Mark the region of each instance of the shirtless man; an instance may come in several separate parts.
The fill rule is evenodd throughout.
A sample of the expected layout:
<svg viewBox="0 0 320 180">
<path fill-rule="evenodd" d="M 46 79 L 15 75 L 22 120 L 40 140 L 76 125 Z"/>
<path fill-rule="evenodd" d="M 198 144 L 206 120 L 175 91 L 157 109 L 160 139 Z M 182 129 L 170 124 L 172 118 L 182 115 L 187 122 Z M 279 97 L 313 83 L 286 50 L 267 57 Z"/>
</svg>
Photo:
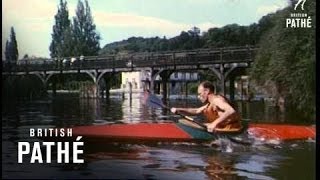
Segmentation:
<svg viewBox="0 0 320 180">
<path fill-rule="evenodd" d="M 206 124 L 208 132 L 218 131 L 221 132 L 226 131 L 224 132 L 233 131 L 239 131 L 242 129 L 241 120 L 239 113 L 232 107 L 226 98 L 222 96 L 215 93 L 215 89 L 213 84 L 207 81 L 201 83 L 198 87 L 198 97 L 204 105 L 198 108 L 179 108 L 175 107 L 171 108 L 171 112 L 175 113 L 180 112 L 184 112 L 195 115 L 203 113 L 206 118 Z"/>
</svg>

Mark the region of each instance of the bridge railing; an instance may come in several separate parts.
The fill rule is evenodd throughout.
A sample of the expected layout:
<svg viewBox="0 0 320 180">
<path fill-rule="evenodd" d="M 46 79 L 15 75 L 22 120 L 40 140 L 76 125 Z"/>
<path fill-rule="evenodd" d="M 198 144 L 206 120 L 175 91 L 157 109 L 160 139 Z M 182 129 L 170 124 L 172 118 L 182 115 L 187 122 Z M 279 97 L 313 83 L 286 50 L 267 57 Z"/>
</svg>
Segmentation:
<svg viewBox="0 0 320 180">
<path fill-rule="evenodd" d="M 246 46 L 244 47 L 231 47 L 225 48 L 205 49 L 185 50 L 177 51 L 155 52 L 136 53 L 117 55 L 89 56 L 78 58 L 69 57 L 61 58 L 58 60 L 49 59 L 42 62 L 32 63 L 25 62 L 17 64 L 3 63 L 3 72 L 20 72 L 43 71 L 56 71 L 75 70 L 98 69 L 118 69 L 125 68 L 148 67 L 174 66 L 185 65 L 194 65 L 213 64 L 245 62 L 252 62 L 254 58 L 255 53 L 258 48 L 253 46 Z"/>
</svg>

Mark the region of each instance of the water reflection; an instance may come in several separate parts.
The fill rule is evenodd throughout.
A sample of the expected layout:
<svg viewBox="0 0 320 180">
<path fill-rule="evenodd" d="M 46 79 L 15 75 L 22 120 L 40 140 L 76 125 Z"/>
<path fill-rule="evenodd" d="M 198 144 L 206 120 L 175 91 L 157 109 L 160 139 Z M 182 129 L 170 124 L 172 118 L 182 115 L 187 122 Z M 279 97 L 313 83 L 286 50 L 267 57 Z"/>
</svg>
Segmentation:
<svg viewBox="0 0 320 180">
<path fill-rule="evenodd" d="M 234 167 L 234 163 L 233 162 L 229 162 L 224 158 L 225 159 L 218 158 L 221 156 L 211 156 L 207 158 L 207 163 L 209 164 L 205 167 L 205 171 L 208 177 L 210 177 L 214 179 L 222 179 L 220 180 L 227 179 L 239 179 L 238 173 L 236 171 Z"/>
<path fill-rule="evenodd" d="M 126 174 L 131 177 L 145 178 L 143 172 L 148 173 L 148 176 L 156 179 L 162 179 L 166 177 L 170 179 L 186 179 L 186 177 L 193 179 L 260 179 L 264 180 L 277 179 L 267 175 L 268 171 L 278 170 L 280 163 L 289 159 L 281 155 L 268 155 L 268 153 L 274 152 L 274 149 L 268 148 L 261 152 L 254 151 L 246 152 L 226 153 L 214 151 L 211 149 L 198 144 L 186 144 L 182 145 L 170 144 L 155 145 L 151 146 L 147 145 L 135 145 L 131 144 L 123 145 L 120 144 L 112 146 L 99 146 L 99 148 L 95 148 L 95 146 L 91 146 L 90 150 L 86 150 L 86 162 L 90 164 L 98 164 L 102 163 L 106 164 L 115 163 L 126 164 Z M 137 172 L 132 172 L 133 166 L 139 166 L 141 169 Z M 112 178 L 119 178 L 123 176 L 113 174 Z"/>
<path fill-rule="evenodd" d="M 127 98 L 124 99 L 122 105 L 123 119 L 124 123 L 135 123 L 141 121 L 139 120 L 143 120 L 147 119 L 147 117 L 145 113 L 143 116 L 143 112 L 147 112 L 143 110 L 147 108 L 143 105 L 142 101 L 143 95 L 142 93 L 129 93 L 127 97 Z"/>
<path fill-rule="evenodd" d="M 79 113 L 81 121 L 90 120 L 98 120 L 102 119 L 101 106 L 101 104 L 100 99 L 94 98 L 79 98 L 79 104 L 80 108 L 79 109 Z"/>
<path fill-rule="evenodd" d="M 2 117 L 2 178 L 83 178 L 144 179 L 296 179 L 314 179 L 315 166 L 314 164 L 315 142 L 298 142 L 273 146 L 234 147 L 233 152 L 218 151 L 209 146 L 201 144 L 184 143 L 176 144 L 172 143 L 151 145 L 124 144 L 106 145 L 86 145 L 84 164 L 17 164 L 17 142 L 24 141 L 32 142 L 38 140 L 29 136 L 28 132 L 30 128 L 43 127 L 64 127 L 95 124 L 112 123 L 158 122 L 164 120 L 173 120 L 179 117 L 173 115 L 163 109 L 152 109 L 142 103 L 142 93 L 133 93 L 131 97 L 114 95 L 109 99 L 80 99 L 76 96 L 70 95 L 61 95 L 53 99 L 45 99 L 41 101 L 23 102 L 3 102 Z M 255 121 L 272 121 L 279 122 L 280 118 L 277 110 L 263 102 L 237 102 L 243 118 Z M 196 107 L 201 104 L 196 100 L 170 100 L 168 106 L 183 106 Z M 293 120 L 287 116 L 283 116 L 285 121 Z M 302 176 L 307 171 L 307 175 Z"/>
</svg>

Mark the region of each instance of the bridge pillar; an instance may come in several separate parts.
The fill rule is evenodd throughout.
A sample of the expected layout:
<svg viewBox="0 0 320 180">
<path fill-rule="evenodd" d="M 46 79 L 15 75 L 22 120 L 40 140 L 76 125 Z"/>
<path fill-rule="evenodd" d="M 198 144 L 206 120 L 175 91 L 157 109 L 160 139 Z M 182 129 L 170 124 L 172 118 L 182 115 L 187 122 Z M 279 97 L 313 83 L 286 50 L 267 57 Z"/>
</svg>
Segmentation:
<svg viewBox="0 0 320 180">
<path fill-rule="evenodd" d="M 222 93 L 224 96 L 225 94 L 225 80 L 226 80 L 224 72 L 225 71 L 224 64 L 220 64 L 213 67 L 208 68 L 213 71 L 215 75 L 219 78 L 220 82 L 219 81 L 220 93 Z"/>
<path fill-rule="evenodd" d="M 106 98 L 107 100 L 110 96 L 110 91 L 114 77 L 114 73 L 107 73 L 109 74 L 105 75 L 103 79 L 104 79 L 105 85 Z"/>
<path fill-rule="evenodd" d="M 84 90 L 85 91 L 89 91 L 87 92 L 82 92 L 86 94 L 88 94 L 84 96 L 89 97 L 95 98 L 100 97 L 100 94 L 99 81 L 102 76 L 96 71 L 86 71 L 86 72 L 92 79 L 94 83 L 94 85 L 87 89 L 86 87 Z"/>
<path fill-rule="evenodd" d="M 226 95 L 225 86 L 225 84 L 227 80 L 227 78 L 231 72 L 235 70 L 237 68 L 242 67 L 246 67 L 249 65 L 246 63 L 234 63 L 230 64 L 222 64 L 216 65 L 212 67 L 208 68 L 213 71 L 215 75 L 219 78 L 220 82 L 219 83 L 220 89 L 220 93 L 223 93 L 221 94 Z M 234 82 L 232 82 L 231 86 L 234 86 Z"/>
<path fill-rule="evenodd" d="M 168 82 L 170 78 L 170 74 L 171 76 L 172 71 L 168 70 L 164 70 L 159 74 L 162 80 L 162 88 L 163 96 L 163 100 L 166 100 L 169 96 L 168 92 L 169 93 L 170 92 L 169 89 L 170 86 L 168 86 Z"/>
<path fill-rule="evenodd" d="M 52 92 L 53 94 L 51 95 L 56 96 L 56 92 L 57 86 L 56 87 L 57 83 L 57 76 L 54 76 L 52 80 Z"/>
<path fill-rule="evenodd" d="M 235 98 L 235 76 L 231 76 L 229 81 L 230 83 L 230 88 L 229 86 L 230 90 L 229 88 L 230 92 L 229 91 L 230 94 L 230 99 L 232 102 Z"/>
<path fill-rule="evenodd" d="M 167 90 L 167 86 L 168 80 L 167 71 L 164 71 L 164 72 L 160 74 L 162 87 L 161 89 L 162 91 L 163 99 L 166 100 L 168 96 L 167 95 L 168 91 Z"/>
<path fill-rule="evenodd" d="M 220 83 L 221 93 L 224 95 L 226 95 L 225 88 L 225 84 L 226 78 L 224 74 L 224 69 L 225 69 L 223 64 L 220 64 Z"/>
<path fill-rule="evenodd" d="M 91 97 L 98 98 L 100 97 L 100 88 L 99 83 L 101 79 L 101 77 L 102 79 L 107 72 L 109 74 L 105 77 L 106 87 L 106 97 L 110 96 L 109 95 L 109 91 L 111 87 L 111 80 L 113 76 L 113 74 L 109 72 L 111 71 L 105 70 L 101 72 L 99 72 L 96 70 L 92 71 L 85 71 L 92 79 L 94 83 L 94 87 L 92 89 L 93 93 L 92 93 Z"/>
<path fill-rule="evenodd" d="M 41 81 L 43 85 L 44 91 L 44 92 L 47 96 L 48 85 L 48 82 L 51 76 L 53 76 L 53 74 L 47 74 L 46 72 L 43 72 L 39 73 L 35 73 L 33 74 L 40 78 Z"/>
<path fill-rule="evenodd" d="M 152 78 L 150 82 L 150 85 L 149 89 L 151 93 L 154 93 L 155 88 L 155 84 L 154 80 L 156 80 Z"/>
<path fill-rule="evenodd" d="M 152 94 L 154 93 L 155 89 L 155 81 L 157 74 L 158 76 L 159 71 L 151 70 L 151 76 L 150 85 L 150 89 L 149 89 Z"/>
<path fill-rule="evenodd" d="M 185 86 L 185 96 L 187 99 L 188 93 L 188 81 L 186 79 Z"/>
<path fill-rule="evenodd" d="M 106 99 L 109 99 L 110 95 L 110 87 L 111 89 L 110 82 L 111 78 L 104 78 L 105 86 L 105 93 Z"/>
</svg>

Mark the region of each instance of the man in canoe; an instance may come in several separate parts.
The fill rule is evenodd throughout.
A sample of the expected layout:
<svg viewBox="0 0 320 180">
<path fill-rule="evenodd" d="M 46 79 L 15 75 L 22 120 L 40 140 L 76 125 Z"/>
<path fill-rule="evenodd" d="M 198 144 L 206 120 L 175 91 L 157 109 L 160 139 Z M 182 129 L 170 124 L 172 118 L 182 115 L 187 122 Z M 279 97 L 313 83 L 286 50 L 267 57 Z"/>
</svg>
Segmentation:
<svg viewBox="0 0 320 180">
<path fill-rule="evenodd" d="M 215 88 L 212 83 L 208 81 L 203 81 L 198 87 L 198 97 L 204 105 L 198 108 L 182 108 L 172 107 L 170 112 L 174 113 L 183 112 L 195 115 L 199 114 L 203 114 L 206 118 L 206 124 L 208 132 L 239 132 L 242 130 L 241 119 L 240 114 L 233 108 L 229 102 L 225 97 L 221 95 L 215 94 Z"/>
</svg>

